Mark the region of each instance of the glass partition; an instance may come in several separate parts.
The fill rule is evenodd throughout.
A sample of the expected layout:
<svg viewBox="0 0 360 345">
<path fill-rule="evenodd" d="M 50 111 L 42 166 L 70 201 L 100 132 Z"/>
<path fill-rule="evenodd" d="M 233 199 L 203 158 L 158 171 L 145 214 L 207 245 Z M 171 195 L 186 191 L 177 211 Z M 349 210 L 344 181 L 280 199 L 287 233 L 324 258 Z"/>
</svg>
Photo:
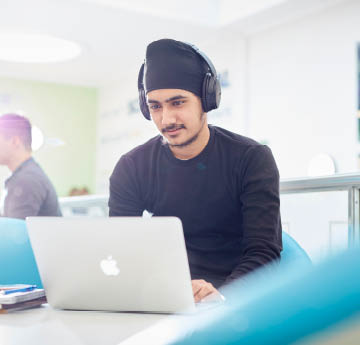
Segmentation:
<svg viewBox="0 0 360 345">
<path fill-rule="evenodd" d="M 348 191 L 331 191 L 329 192 L 314 192 L 290 194 L 285 194 L 281 195 L 281 213 L 283 230 L 290 234 L 303 248 L 308 254 L 314 262 L 320 260 L 330 254 L 332 254 L 347 248 L 349 239 L 348 230 Z"/>
</svg>

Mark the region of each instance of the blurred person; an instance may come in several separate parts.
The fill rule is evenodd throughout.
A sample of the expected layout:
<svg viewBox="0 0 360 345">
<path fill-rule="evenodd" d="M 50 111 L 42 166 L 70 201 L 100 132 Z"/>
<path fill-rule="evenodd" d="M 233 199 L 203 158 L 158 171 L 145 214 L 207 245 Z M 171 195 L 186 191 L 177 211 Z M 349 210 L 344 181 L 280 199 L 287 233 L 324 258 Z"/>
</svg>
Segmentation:
<svg viewBox="0 0 360 345">
<path fill-rule="evenodd" d="M 0 165 L 5 165 L 11 170 L 12 174 L 5 182 L 5 196 L 2 216 L 7 217 L 24 219 L 29 216 L 61 216 L 57 195 L 53 186 L 49 179 L 41 168 L 32 157 L 31 142 L 32 144 L 31 123 L 27 118 L 16 114 L 5 114 L 0 117 Z"/>
<path fill-rule="evenodd" d="M 279 190 L 279 173 L 270 148 L 251 139 L 208 124 L 207 112 L 218 107 L 221 93 L 219 80 L 214 67 L 209 59 L 193 45 L 169 39 L 164 39 L 150 43 L 146 51 L 146 59 L 139 72 L 138 81 L 140 108 L 145 118 L 153 120 L 161 134 L 121 156 L 110 178 L 109 216 L 142 216 L 144 209 L 156 216 L 176 216 L 182 220 L 195 301 L 219 296 L 218 288 L 230 283 L 236 279 L 243 279 L 246 274 L 279 258 L 282 247 Z"/>
</svg>

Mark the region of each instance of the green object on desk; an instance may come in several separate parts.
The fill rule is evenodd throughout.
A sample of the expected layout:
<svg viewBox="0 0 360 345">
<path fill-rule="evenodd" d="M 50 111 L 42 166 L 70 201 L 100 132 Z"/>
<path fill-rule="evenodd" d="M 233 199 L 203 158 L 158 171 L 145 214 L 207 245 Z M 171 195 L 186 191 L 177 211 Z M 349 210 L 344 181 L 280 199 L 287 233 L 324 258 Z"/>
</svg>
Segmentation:
<svg viewBox="0 0 360 345">
<path fill-rule="evenodd" d="M 0 285 L 11 284 L 25 284 L 36 285 L 39 289 L 43 286 L 41 281 L 31 245 L 29 239 L 25 221 L 20 219 L 16 219 L 0 217 Z"/>
</svg>

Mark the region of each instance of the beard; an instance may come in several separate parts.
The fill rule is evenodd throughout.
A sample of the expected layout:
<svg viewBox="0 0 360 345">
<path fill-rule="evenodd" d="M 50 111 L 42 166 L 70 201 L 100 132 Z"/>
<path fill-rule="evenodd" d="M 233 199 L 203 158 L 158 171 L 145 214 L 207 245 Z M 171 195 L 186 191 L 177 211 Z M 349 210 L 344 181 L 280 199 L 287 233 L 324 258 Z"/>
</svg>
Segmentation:
<svg viewBox="0 0 360 345">
<path fill-rule="evenodd" d="M 166 143 L 171 147 L 181 148 L 189 146 L 191 144 L 197 140 L 206 122 L 205 119 L 205 113 L 201 112 L 203 113 L 200 113 L 200 119 L 201 125 L 199 130 L 191 137 L 185 141 L 181 143 L 177 144 L 171 144 L 167 139 L 163 138 L 165 143 Z M 167 127 L 162 130 L 162 133 L 164 133 L 168 130 L 171 130 L 179 128 L 187 128 L 183 125 L 173 125 Z"/>
</svg>

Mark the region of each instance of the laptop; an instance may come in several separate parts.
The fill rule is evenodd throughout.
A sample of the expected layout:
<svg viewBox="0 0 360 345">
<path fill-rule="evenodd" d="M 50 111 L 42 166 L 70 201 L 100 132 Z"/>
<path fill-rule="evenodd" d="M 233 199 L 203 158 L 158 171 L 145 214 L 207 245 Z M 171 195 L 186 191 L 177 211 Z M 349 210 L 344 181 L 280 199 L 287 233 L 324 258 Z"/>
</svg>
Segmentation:
<svg viewBox="0 0 360 345">
<path fill-rule="evenodd" d="M 62 309 L 145 312 L 166 313 L 191 312 L 195 310 L 195 305 L 192 290 L 190 273 L 181 221 L 175 217 L 156 217 L 150 218 L 136 217 L 90 218 L 30 217 L 26 219 L 30 240 L 48 301 L 52 307 Z"/>
</svg>

